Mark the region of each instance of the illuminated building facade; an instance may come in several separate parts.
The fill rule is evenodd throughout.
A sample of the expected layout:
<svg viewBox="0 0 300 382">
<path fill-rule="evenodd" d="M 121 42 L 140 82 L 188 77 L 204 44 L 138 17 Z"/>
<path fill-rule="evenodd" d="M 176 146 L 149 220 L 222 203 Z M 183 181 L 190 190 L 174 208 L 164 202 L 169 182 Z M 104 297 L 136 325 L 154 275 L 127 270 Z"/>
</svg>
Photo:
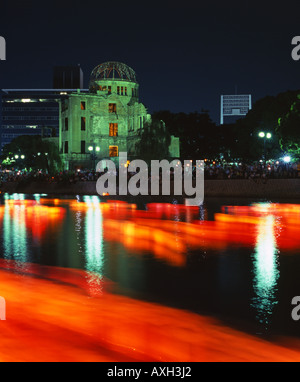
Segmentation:
<svg viewBox="0 0 300 382">
<path fill-rule="evenodd" d="M 115 62 L 106 62 L 95 67 L 91 74 L 88 93 L 79 91 L 69 94 L 60 104 L 59 146 L 65 169 L 86 168 L 93 166 L 92 161 L 97 161 L 101 159 L 111 159 L 118 161 L 119 152 L 127 152 L 129 159 L 135 157 L 135 148 L 140 138 L 140 132 L 146 122 L 151 122 L 151 116 L 144 105 L 139 102 L 139 87 L 134 70 L 123 63 Z M 173 136 L 169 150 L 172 157 L 179 157 L 179 139 Z"/>
</svg>

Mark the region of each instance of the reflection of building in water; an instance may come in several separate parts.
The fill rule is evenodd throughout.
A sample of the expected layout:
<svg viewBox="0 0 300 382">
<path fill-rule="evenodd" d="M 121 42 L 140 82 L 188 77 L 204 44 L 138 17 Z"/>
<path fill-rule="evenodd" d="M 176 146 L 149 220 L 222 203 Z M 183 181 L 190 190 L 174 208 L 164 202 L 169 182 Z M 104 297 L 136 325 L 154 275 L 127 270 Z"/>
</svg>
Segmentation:
<svg viewBox="0 0 300 382">
<path fill-rule="evenodd" d="M 151 117 L 148 113 L 146 108 L 139 100 L 139 87 L 134 70 L 123 63 L 115 62 L 107 62 L 95 67 L 91 74 L 88 94 L 79 90 L 68 95 L 60 104 L 60 123 L 59 146 L 65 169 L 72 169 L 76 167 L 93 167 L 93 161 L 108 158 L 117 159 L 120 152 L 127 152 L 129 158 L 134 156 L 140 133 L 146 122 L 151 122 Z M 173 136 L 169 148 L 171 157 L 179 157 L 179 139 Z"/>
<path fill-rule="evenodd" d="M 266 221 L 261 221 L 263 222 L 257 226 L 258 233 L 254 257 L 254 278 L 253 283 L 254 291 L 256 296 L 253 299 L 252 306 L 256 309 L 259 322 L 267 326 L 269 323 L 274 307 L 277 303 L 276 296 L 279 273 L 277 259 L 278 250 L 276 244 L 274 229 L 274 217 L 270 215 L 266 217 Z"/>
<path fill-rule="evenodd" d="M 103 264 L 103 243 L 102 214 L 97 196 L 85 196 L 84 200 L 91 208 L 87 208 L 85 218 L 85 247 L 86 269 L 93 272 L 102 272 Z"/>
<path fill-rule="evenodd" d="M 88 208 L 86 209 L 84 229 L 85 237 L 84 244 L 85 266 L 87 273 L 89 277 L 88 280 L 90 288 L 95 291 L 101 289 L 101 283 L 103 271 L 103 262 L 104 257 L 103 248 L 103 244 L 102 213 L 100 208 L 99 199 L 95 196 L 85 196 L 83 201 L 87 204 Z"/>
<path fill-rule="evenodd" d="M 26 225 L 26 206 L 21 204 L 17 205 L 11 207 L 7 202 L 2 208 L 4 208 L 3 225 L 3 257 L 6 259 L 12 259 L 20 261 L 22 265 L 22 263 L 28 261 L 28 251 L 27 244 L 28 235 Z M 20 198 L 24 199 L 24 195 L 19 195 L 13 194 L 12 198 L 16 199 Z"/>
</svg>

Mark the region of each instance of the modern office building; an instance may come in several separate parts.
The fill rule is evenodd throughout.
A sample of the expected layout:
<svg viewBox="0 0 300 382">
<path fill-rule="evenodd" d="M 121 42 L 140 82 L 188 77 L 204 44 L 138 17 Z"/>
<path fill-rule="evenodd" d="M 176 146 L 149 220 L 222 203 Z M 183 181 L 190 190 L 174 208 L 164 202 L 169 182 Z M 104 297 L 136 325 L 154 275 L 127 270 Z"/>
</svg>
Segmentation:
<svg viewBox="0 0 300 382">
<path fill-rule="evenodd" d="M 77 89 L 1 89 L 0 116 L 1 120 L 0 131 L 0 146 L 2 151 L 4 145 L 11 142 L 15 138 L 21 135 L 41 135 L 46 137 L 53 136 L 58 136 L 59 132 L 59 100 L 64 98 L 70 93 Z"/>
<path fill-rule="evenodd" d="M 220 124 L 222 125 L 224 122 L 224 117 L 232 117 L 236 119 L 242 116 L 246 116 L 249 111 L 252 107 L 252 101 L 251 94 L 241 95 L 236 94 L 232 95 L 221 95 L 220 110 Z"/>
<path fill-rule="evenodd" d="M 84 168 L 91 167 L 91 157 L 98 159 L 113 158 L 118 161 L 119 152 L 126 152 L 129 158 L 134 158 L 136 147 L 140 139 L 140 131 L 146 122 L 151 122 L 151 116 L 144 105 L 139 100 L 139 87 L 134 70 L 123 63 L 117 62 L 106 62 L 95 67 L 91 74 L 88 92 L 79 91 L 70 94 L 60 101 L 59 149 L 63 159 L 65 169 Z M 172 157 L 179 157 L 179 139 L 173 136 L 169 150 Z"/>
<path fill-rule="evenodd" d="M 78 66 L 57 66 L 53 68 L 53 88 L 56 89 L 83 89 L 83 73 L 81 68 L 80 65 L 76 65 Z"/>
<path fill-rule="evenodd" d="M 64 66 L 54 67 L 53 72 L 53 89 L 4 89 L 0 90 L 0 150 L 13 139 L 21 135 L 41 135 L 46 137 L 59 135 L 59 100 L 64 98 L 70 93 L 76 91 L 79 87 L 83 93 L 83 73 L 79 65 L 77 66 Z"/>
</svg>

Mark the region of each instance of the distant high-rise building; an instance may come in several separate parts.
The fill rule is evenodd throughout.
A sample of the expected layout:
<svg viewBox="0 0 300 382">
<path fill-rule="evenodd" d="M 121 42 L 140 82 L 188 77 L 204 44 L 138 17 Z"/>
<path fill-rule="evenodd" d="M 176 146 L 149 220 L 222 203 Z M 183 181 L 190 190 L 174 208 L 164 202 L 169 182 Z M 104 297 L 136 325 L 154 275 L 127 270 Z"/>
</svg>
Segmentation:
<svg viewBox="0 0 300 382">
<path fill-rule="evenodd" d="M 83 73 L 81 68 L 80 65 L 76 65 L 78 66 L 58 66 L 54 67 L 53 72 L 53 88 L 56 89 L 82 89 L 83 87 Z"/>
<path fill-rule="evenodd" d="M 220 120 L 220 124 L 224 124 L 224 117 L 239 117 L 247 115 L 247 114 L 252 107 L 252 103 L 251 96 L 250 94 L 242 95 L 235 94 L 233 95 L 221 95 L 221 101 Z"/>
</svg>

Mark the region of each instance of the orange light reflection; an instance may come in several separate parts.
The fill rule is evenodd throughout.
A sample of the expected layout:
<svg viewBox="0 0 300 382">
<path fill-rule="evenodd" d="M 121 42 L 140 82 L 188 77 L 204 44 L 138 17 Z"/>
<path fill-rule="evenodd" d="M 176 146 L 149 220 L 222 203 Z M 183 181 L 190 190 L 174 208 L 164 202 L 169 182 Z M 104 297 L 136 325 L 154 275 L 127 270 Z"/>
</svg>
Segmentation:
<svg viewBox="0 0 300 382">
<path fill-rule="evenodd" d="M 6 362 L 72 362 L 127 361 L 208 362 L 280 362 L 300 360 L 300 343 L 294 340 L 282 339 L 272 343 L 230 328 L 209 317 L 152 303 L 144 302 L 110 293 L 109 286 L 102 288 L 99 296 L 91 296 L 85 282 L 87 272 L 75 270 L 29 264 L 21 271 L 16 262 L 0 260 L 0 285 L 1 295 L 5 296 L 7 309 L 5 321 L 0 321 L 0 333 L 1 337 L 0 360 Z"/>
</svg>

